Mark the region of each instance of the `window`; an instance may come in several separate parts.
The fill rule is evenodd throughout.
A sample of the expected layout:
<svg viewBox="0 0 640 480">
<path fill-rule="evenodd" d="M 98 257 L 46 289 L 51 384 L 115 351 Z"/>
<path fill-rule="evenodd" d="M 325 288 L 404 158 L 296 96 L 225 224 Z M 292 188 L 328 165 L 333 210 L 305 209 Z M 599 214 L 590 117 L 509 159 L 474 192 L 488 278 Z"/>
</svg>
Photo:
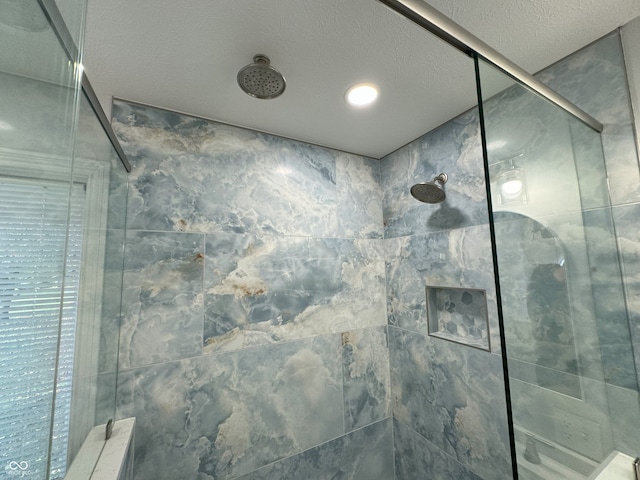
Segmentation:
<svg viewBox="0 0 640 480">
<path fill-rule="evenodd" d="M 69 186 L 63 183 L 0 178 L 0 391 L 0 442 L 9 458 L 3 463 L 10 473 L 18 473 L 27 467 L 32 476 L 43 478 L 46 473 L 47 449 L 49 439 L 59 328 L 60 332 L 60 345 L 52 452 L 52 471 L 66 465 L 66 449 L 72 388 L 73 366 L 83 223 L 84 185 L 74 184 L 69 219 L 69 241 L 67 245 L 67 274 L 63 285 L 63 279 Z"/>
<path fill-rule="evenodd" d="M 0 167 L 4 176 L 0 176 L 0 446 L 0 478 L 46 479 L 48 454 L 51 447 L 50 479 L 63 479 L 67 466 L 95 421 L 95 383 L 97 379 L 106 220 L 110 163 L 76 159 L 71 190 L 69 184 L 68 160 L 10 152 L 0 151 Z"/>
</svg>

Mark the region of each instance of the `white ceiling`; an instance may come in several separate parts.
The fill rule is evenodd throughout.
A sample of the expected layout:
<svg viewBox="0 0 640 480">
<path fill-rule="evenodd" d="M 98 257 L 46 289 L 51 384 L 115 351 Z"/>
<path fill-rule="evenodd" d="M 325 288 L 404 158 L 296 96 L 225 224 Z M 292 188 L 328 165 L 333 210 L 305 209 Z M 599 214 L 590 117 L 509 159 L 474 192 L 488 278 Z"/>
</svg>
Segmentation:
<svg viewBox="0 0 640 480">
<path fill-rule="evenodd" d="M 108 112 L 112 96 L 234 124 L 376 158 L 380 158 L 476 104 L 473 61 L 375 0 L 104 0 L 89 0 L 83 60 L 90 81 Z M 640 15 L 640 0 L 428 0 L 431 5 L 528 71 L 536 72 Z M 269 55 L 272 63 L 287 79 L 286 93 L 275 100 L 260 100 L 247 96 L 236 84 L 236 73 L 258 53 Z M 381 89 L 379 100 L 370 108 L 355 110 L 344 103 L 344 93 L 350 85 L 363 81 L 378 83 Z"/>
</svg>

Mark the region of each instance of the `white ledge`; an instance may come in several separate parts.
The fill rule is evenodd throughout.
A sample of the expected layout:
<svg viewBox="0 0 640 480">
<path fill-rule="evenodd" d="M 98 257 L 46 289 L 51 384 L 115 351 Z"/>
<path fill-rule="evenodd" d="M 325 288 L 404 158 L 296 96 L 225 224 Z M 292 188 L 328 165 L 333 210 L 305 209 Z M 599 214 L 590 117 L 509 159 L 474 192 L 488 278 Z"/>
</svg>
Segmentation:
<svg viewBox="0 0 640 480">
<path fill-rule="evenodd" d="M 592 475 L 588 480 L 636 480 L 634 469 L 634 459 L 631 457 L 622 453 L 613 451 L 602 464 Z"/>
<path fill-rule="evenodd" d="M 129 418 L 114 422 L 111 438 L 105 442 L 105 425 L 96 426 L 91 429 L 81 448 L 64 478 L 68 480 L 116 480 L 127 479 L 125 467 L 133 465 L 129 458 L 133 453 L 133 442 L 135 422 L 135 418 Z"/>
</svg>

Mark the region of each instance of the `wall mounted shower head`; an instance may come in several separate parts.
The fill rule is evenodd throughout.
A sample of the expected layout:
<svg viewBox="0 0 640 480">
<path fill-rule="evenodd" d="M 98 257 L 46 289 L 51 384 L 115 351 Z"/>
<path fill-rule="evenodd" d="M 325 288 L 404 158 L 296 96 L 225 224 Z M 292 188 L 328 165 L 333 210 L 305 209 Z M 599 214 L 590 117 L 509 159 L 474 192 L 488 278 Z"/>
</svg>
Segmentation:
<svg viewBox="0 0 640 480">
<path fill-rule="evenodd" d="M 419 201 L 427 203 L 441 203 L 446 197 L 444 189 L 444 185 L 447 181 L 448 177 L 444 172 L 434 177 L 431 182 L 424 182 L 412 186 L 410 191 L 412 196 Z"/>
<path fill-rule="evenodd" d="M 255 55 L 253 58 L 254 63 L 244 67 L 238 72 L 237 79 L 239 85 L 244 92 L 253 97 L 261 99 L 272 99 L 281 95 L 284 91 L 286 86 L 286 82 L 283 76 L 280 72 L 270 65 L 270 59 L 265 55 Z"/>
</svg>

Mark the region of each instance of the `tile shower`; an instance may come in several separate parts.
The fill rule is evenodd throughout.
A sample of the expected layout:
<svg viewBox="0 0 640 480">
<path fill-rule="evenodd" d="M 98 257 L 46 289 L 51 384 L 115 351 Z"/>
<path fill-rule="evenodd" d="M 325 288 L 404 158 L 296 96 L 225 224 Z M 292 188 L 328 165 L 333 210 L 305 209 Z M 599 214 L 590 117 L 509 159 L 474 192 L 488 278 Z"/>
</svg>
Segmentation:
<svg viewBox="0 0 640 480">
<path fill-rule="evenodd" d="M 407 479 L 505 479 L 512 475 L 494 281 L 478 117 L 472 110 L 379 161 L 117 100 L 113 109 L 113 126 L 133 166 L 128 197 L 117 415 L 137 417 L 136 479 L 189 478 L 297 479 L 306 478 Z M 633 293 L 636 255 L 639 174 L 619 39 L 616 32 L 543 72 L 539 77 L 605 123 L 603 141 L 629 294 Z M 491 351 L 483 351 L 429 336 L 424 285 L 478 289 L 486 292 Z M 632 367 L 606 386 L 613 422 L 616 449 L 630 453 L 639 442 L 637 419 L 623 414 L 637 397 Z M 447 202 L 436 207 L 420 204 L 411 198 L 407 186 L 443 171 L 448 173 Z"/>
<path fill-rule="evenodd" d="M 114 103 L 114 128 L 134 165 L 129 191 L 118 402 L 120 415 L 137 417 L 136 478 L 237 478 L 275 478 L 301 478 L 300 468 L 360 472 L 358 478 L 393 477 L 390 395 L 381 200 L 379 162 L 279 138 L 123 102 Z"/>
</svg>

